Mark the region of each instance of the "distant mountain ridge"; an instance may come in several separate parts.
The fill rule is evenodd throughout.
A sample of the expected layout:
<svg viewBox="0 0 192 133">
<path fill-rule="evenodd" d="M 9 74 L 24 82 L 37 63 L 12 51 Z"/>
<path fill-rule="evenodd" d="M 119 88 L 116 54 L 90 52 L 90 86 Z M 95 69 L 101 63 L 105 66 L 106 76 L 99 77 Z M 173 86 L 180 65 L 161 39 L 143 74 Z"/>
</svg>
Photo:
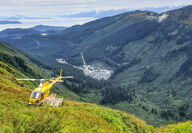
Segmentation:
<svg viewBox="0 0 192 133">
<path fill-rule="evenodd" d="M 112 16 L 120 14 L 127 12 L 130 12 L 135 10 L 133 9 L 128 9 L 124 8 L 124 9 L 111 10 L 99 11 L 95 11 L 95 10 L 88 12 L 84 12 L 76 14 L 65 15 L 61 15 L 58 17 L 71 17 L 75 18 L 82 17 L 89 17 L 100 18 Z M 163 7 L 151 8 L 153 7 L 149 8 L 145 8 L 139 10 L 143 11 L 148 11 L 160 13 L 171 10 L 178 9 L 186 6 L 184 5 L 180 6 L 170 7 L 169 6 Z"/>
<path fill-rule="evenodd" d="M 31 28 L 31 29 L 41 32 L 54 31 L 61 31 L 66 29 L 68 27 L 56 26 L 50 26 L 42 25 L 38 25 Z"/>
<path fill-rule="evenodd" d="M 7 24 L 21 24 L 21 22 L 17 21 L 11 21 L 3 20 L 5 21 L 0 20 L 0 25 Z"/>
</svg>

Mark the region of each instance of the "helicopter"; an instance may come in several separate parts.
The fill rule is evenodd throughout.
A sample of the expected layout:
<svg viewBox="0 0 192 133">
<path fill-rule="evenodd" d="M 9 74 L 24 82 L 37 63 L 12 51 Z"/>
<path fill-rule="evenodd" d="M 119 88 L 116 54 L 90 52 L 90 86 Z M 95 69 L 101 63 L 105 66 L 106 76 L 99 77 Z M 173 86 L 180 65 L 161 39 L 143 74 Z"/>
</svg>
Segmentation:
<svg viewBox="0 0 192 133">
<path fill-rule="evenodd" d="M 29 80 L 30 81 L 40 81 L 39 87 L 35 88 L 32 92 L 29 98 L 29 102 L 28 105 L 34 105 L 42 101 L 47 97 L 49 96 L 50 92 L 50 90 L 54 84 L 63 82 L 62 78 L 63 79 L 70 79 L 74 77 L 72 76 L 68 76 L 62 77 L 62 69 L 61 67 L 60 76 L 56 78 L 44 79 L 18 79 L 16 80 L 21 80 L 25 81 Z"/>
</svg>

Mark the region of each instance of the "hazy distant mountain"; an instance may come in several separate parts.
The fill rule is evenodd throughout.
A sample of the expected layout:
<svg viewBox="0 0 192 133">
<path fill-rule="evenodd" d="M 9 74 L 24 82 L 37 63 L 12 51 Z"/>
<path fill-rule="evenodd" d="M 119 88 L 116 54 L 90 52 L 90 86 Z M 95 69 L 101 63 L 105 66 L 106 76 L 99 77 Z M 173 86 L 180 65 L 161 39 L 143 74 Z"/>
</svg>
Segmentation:
<svg viewBox="0 0 192 133">
<path fill-rule="evenodd" d="M 21 24 L 21 22 L 17 21 L 0 21 L 0 25 L 7 24 Z"/>
<path fill-rule="evenodd" d="M 121 9 L 117 10 L 110 10 L 97 12 L 97 11 L 84 12 L 76 14 L 66 15 L 62 15 L 58 17 L 71 17 L 75 18 L 84 17 L 88 17 L 101 18 L 109 16 L 111 16 L 119 14 L 130 11 L 131 10 L 125 9 Z"/>
<path fill-rule="evenodd" d="M 49 35 L 58 34 L 67 28 L 65 27 L 53 26 L 49 26 L 39 25 L 34 27 L 26 29 L 25 28 L 21 28 L 7 29 L 0 32 L 1 39 L 2 38 L 6 38 L 6 37 L 18 40 L 23 39 L 21 38 L 28 36 L 26 37 L 32 36 L 30 37 L 35 36 L 41 36 L 39 37 Z"/>
<path fill-rule="evenodd" d="M 40 32 L 53 31 L 61 31 L 66 29 L 68 27 L 56 26 L 51 26 L 41 25 L 37 25 L 37 26 L 30 28 Z"/>
<path fill-rule="evenodd" d="M 33 17 L 20 15 L 16 15 L 14 16 L 0 16 L 0 20 L 11 20 L 9 21 L 14 20 L 27 19 L 45 19 L 48 17 Z"/>
<path fill-rule="evenodd" d="M 82 12 L 82 13 L 67 15 L 62 15 L 58 17 L 71 17 L 75 18 L 82 17 L 89 17 L 100 18 L 107 17 L 123 13 L 133 11 L 133 9 L 117 9 L 119 10 L 114 10 L 98 11 Z M 184 7 L 184 4 L 183 6 L 167 7 L 168 6 L 164 7 L 152 8 L 153 7 L 149 8 L 139 9 L 142 11 L 148 11 L 160 13 L 170 10 L 177 9 Z"/>
<path fill-rule="evenodd" d="M 161 13 L 168 11 L 177 9 L 185 7 L 187 5 L 184 5 L 180 6 L 173 6 L 169 7 L 171 6 L 159 7 L 154 7 L 141 9 L 144 11 L 145 10 L 146 11 L 150 11 L 154 12 Z"/>
</svg>

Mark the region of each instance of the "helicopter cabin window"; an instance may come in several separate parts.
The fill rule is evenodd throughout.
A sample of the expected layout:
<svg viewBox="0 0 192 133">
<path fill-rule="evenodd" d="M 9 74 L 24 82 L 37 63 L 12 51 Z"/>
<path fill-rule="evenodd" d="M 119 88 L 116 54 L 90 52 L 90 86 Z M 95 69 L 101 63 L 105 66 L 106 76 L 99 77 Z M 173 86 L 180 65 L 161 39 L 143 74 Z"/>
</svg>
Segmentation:
<svg viewBox="0 0 192 133">
<path fill-rule="evenodd" d="M 44 96 L 44 92 L 42 92 L 41 95 L 42 98 Z"/>
<path fill-rule="evenodd" d="M 35 98 L 37 99 L 40 98 L 40 93 L 39 92 L 37 93 Z"/>
<path fill-rule="evenodd" d="M 38 92 L 32 92 L 31 97 L 31 98 L 35 98 L 37 93 Z"/>
</svg>

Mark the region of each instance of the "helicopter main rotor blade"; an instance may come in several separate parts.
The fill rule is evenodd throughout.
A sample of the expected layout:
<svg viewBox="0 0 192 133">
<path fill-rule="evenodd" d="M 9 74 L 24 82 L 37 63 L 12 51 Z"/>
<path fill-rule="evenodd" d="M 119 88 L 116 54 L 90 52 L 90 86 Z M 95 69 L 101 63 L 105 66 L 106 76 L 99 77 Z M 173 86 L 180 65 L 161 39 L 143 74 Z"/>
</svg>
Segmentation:
<svg viewBox="0 0 192 133">
<path fill-rule="evenodd" d="M 40 81 L 45 79 L 15 79 L 18 80 L 23 80 L 28 81 L 26 80 L 33 81 L 38 81 L 36 80 Z"/>
<path fill-rule="evenodd" d="M 16 80 L 29 81 L 40 81 L 51 80 L 58 79 L 56 78 L 52 78 L 48 79 L 18 79 Z M 67 76 L 63 77 L 60 78 L 64 79 L 69 79 L 74 77 L 72 76 Z"/>
<path fill-rule="evenodd" d="M 61 79 L 66 79 L 75 78 L 72 76 L 64 76 L 66 77 L 61 77 Z M 58 78 L 57 76 L 56 78 L 44 79 L 47 80 L 53 80 Z"/>
<path fill-rule="evenodd" d="M 73 76 L 67 76 L 63 77 L 60 78 L 64 79 L 66 79 L 75 78 Z"/>
</svg>

